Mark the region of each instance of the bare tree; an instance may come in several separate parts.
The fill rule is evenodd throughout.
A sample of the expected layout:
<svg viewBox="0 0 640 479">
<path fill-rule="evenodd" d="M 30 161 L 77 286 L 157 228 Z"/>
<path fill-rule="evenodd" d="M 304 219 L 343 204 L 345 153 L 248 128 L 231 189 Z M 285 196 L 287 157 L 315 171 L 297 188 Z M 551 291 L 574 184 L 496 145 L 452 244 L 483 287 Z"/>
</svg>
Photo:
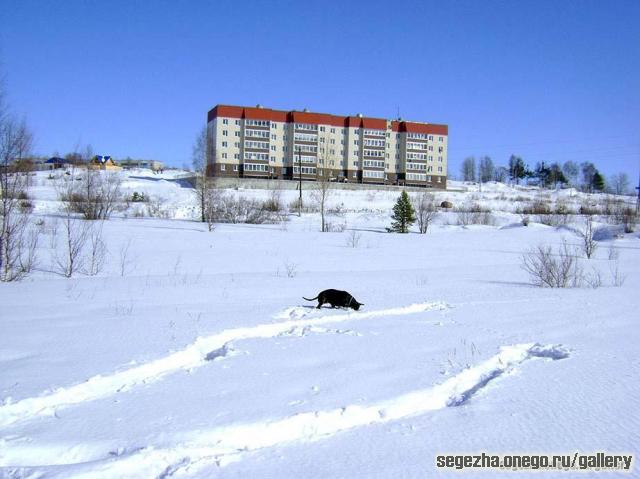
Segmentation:
<svg viewBox="0 0 640 479">
<path fill-rule="evenodd" d="M 428 227 L 438 215 L 437 206 L 435 202 L 434 195 L 430 193 L 424 192 L 413 201 L 420 233 L 423 234 L 427 233 Z"/>
<path fill-rule="evenodd" d="M 626 194 L 629 190 L 629 179 L 626 173 L 622 172 L 611 176 L 610 181 L 611 191 L 617 195 L 622 195 Z"/>
<path fill-rule="evenodd" d="M 13 165 L 18 164 L 24 159 L 31 147 L 32 141 L 32 136 L 26 125 L 26 121 L 18 121 L 9 113 L 4 101 L 4 93 L 2 83 L 0 79 L 0 280 L 5 281 L 19 280 L 30 271 L 34 264 L 37 244 L 37 231 L 30 227 L 30 219 L 31 209 L 27 203 L 28 197 L 28 172 L 22 172 Z"/>
<path fill-rule="evenodd" d="M 207 223 L 209 231 L 213 231 L 216 219 L 217 204 L 220 198 L 220 194 L 216 187 L 215 180 L 207 175 L 214 158 L 214 152 L 212 139 L 209 134 L 206 126 L 201 129 L 196 137 L 192 151 L 192 164 L 196 175 L 194 188 L 194 192 L 201 222 Z"/>
<path fill-rule="evenodd" d="M 85 273 L 92 276 L 99 274 L 103 269 L 107 252 L 107 246 L 103 239 L 103 228 L 104 220 L 97 223 L 91 223 L 89 227 L 88 238 L 89 251 L 88 251 L 87 256 Z"/>
<path fill-rule="evenodd" d="M 597 248 L 597 244 L 594 238 L 594 234 L 593 215 L 586 215 L 584 219 L 584 224 L 582 229 L 578 230 L 578 234 L 582 240 L 582 251 L 589 260 Z"/>
<path fill-rule="evenodd" d="M 495 168 L 492 159 L 488 156 L 484 156 L 480 158 L 479 167 L 479 177 L 480 181 L 485 183 L 490 181 L 494 179 Z"/>
<path fill-rule="evenodd" d="M 333 173 L 333 169 L 336 160 L 330 152 L 330 148 L 328 138 L 318 152 L 318 165 L 312 198 L 318 206 L 321 216 L 321 232 L 327 232 L 329 228 L 326 219 L 327 201 L 331 193 Z"/>
<path fill-rule="evenodd" d="M 79 213 L 87 220 L 107 220 L 122 200 L 122 194 L 121 190 L 122 178 L 118 173 L 98 170 L 91 162 L 94 156 L 92 147 L 88 144 L 82 153 L 75 152 L 66 156 L 72 159 L 71 165 L 65 176 L 59 179 L 57 186 L 59 199 L 74 212 Z M 75 182 L 79 179 L 79 183 Z"/>
<path fill-rule="evenodd" d="M 90 234 L 91 223 L 83 220 L 75 216 L 69 207 L 65 207 L 65 216 L 61 219 L 62 227 L 63 243 L 61 252 L 57 246 L 57 237 L 56 235 L 54 246 L 54 260 L 58 272 L 68 278 L 73 276 L 73 274 L 83 269 L 85 262 L 84 252 L 86 244 Z"/>
<path fill-rule="evenodd" d="M 476 163 L 475 158 L 472 156 L 464 159 L 461 170 L 462 176 L 463 181 L 476 181 Z"/>
</svg>

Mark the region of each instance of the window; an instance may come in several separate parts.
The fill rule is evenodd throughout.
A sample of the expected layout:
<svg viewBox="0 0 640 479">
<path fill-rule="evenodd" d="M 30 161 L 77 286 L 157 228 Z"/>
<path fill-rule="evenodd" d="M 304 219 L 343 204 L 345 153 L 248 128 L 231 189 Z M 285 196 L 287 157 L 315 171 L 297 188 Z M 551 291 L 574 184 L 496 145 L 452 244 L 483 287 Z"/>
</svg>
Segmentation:
<svg viewBox="0 0 640 479">
<path fill-rule="evenodd" d="M 384 152 L 380 150 L 369 150 L 365 149 L 364 152 L 364 156 L 373 157 L 382 157 L 384 156 Z"/>
<path fill-rule="evenodd" d="M 443 170 L 443 169 L 440 165 L 438 168 L 438 172 L 442 172 Z"/>
<path fill-rule="evenodd" d="M 225 159 L 227 158 L 227 153 L 222 153 L 222 158 Z"/>
<path fill-rule="evenodd" d="M 270 168 L 270 173 L 273 174 L 275 173 L 275 168 Z"/>
<path fill-rule="evenodd" d="M 263 149 L 267 149 L 269 148 L 269 144 L 268 142 L 256 141 L 245 140 L 244 144 L 245 148 Z"/>
<path fill-rule="evenodd" d="M 296 141 L 300 141 L 317 142 L 317 137 L 315 134 L 295 133 L 294 136 L 294 140 Z"/>
<path fill-rule="evenodd" d="M 437 182 L 440 183 L 442 182 L 442 177 L 440 176 L 437 177 Z"/>
<path fill-rule="evenodd" d="M 428 147 L 428 151 L 433 151 L 433 146 L 431 145 L 429 146 Z"/>
<path fill-rule="evenodd" d="M 323 137 L 321 137 L 320 140 L 321 143 L 325 143 L 325 138 Z"/>
<path fill-rule="evenodd" d="M 431 134 L 428 138 L 428 140 L 434 141 L 433 140 L 434 138 Z"/>
<path fill-rule="evenodd" d="M 385 136 L 385 132 L 382 130 L 377 130 L 365 129 L 364 131 L 364 135 L 373 136 L 379 136 L 383 137 Z"/>
<path fill-rule="evenodd" d="M 335 144 L 335 139 L 331 138 L 333 139 L 330 139 L 330 143 L 333 144 Z"/>
<path fill-rule="evenodd" d="M 235 133 L 235 137 L 240 137 L 240 132 L 236 131 Z"/>
<path fill-rule="evenodd" d="M 271 162 L 275 162 L 276 161 L 276 157 L 275 156 L 271 156 Z"/>
<path fill-rule="evenodd" d="M 441 156 L 439 156 L 438 159 L 439 162 L 442 162 L 443 161 L 443 157 Z"/>
<path fill-rule="evenodd" d="M 406 157 L 409 160 L 421 160 L 426 161 L 427 159 L 427 155 L 428 154 L 424 153 L 407 152 Z"/>
<path fill-rule="evenodd" d="M 277 129 L 277 124 L 275 123 L 271 123 L 271 128 L 276 129 Z"/>
<path fill-rule="evenodd" d="M 316 125 L 308 124 L 296 123 L 295 125 L 295 129 L 300 130 L 316 131 L 318 130 L 318 126 Z"/>
<path fill-rule="evenodd" d="M 238 165 L 233 165 L 233 171 L 236 172 L 238 171 Z"/>
<path fill-rule="evenodd" d="M 237 149 L 238 148 L 240 147 L 240 143 L 239 142 L 235 142 L 234 145 Z"/>
<path fill-rule="evenodd" d="M 240 159 L 240 155 L 237 153 L 235 154 L 234 155 L 234 159 Z"/>
<path fill-rule="evenodd" d="M 370 167 L 383 168 L 384 166 L 384 161 L 368 160 L 363 160 L 363 166 L 366 167 Z"/>
<path fill-rule="evenodd" d="M 302 144 L 300 145 L 296 145 L 296 151 L 305 152 L 309 152 L 316 153 L 318 148 L 316 147 L 318 146 L 310 145 L 306 145 Z"/>
<path fill-rule="evenodd" d="M 305 155 L 296 155 L 295 160 L 294 158 L 295 163 L 316 163 L 316 158 L 315 156 Z"/>
<path fill-rule="evenodd" d="M 420 150 L 421 149 L 425 150 L 427 149 L 427 145 L 423 143 L 413 142 L 407 142 L 407 149 L 416 149 Z"/>
<path fill-rule="evenodd" d="M 254 126 L 269 127 L 269 121 L 265 120 L 245 120 L 245 126 Z"/>
<path fill-rule="evenodd" d="M 443 152 L 443 148 L 441 145 L 438 149 L 438 152 Z"/>
<path fill-rule="evenodd" d="M 249 152 L 245 152 L 244 155 L 244 159 L 247 160 L 259 160 L 268 161 L 269 154 L 265 153 Z"/>
<path fill-rule="evenodd" d="M 422 173 L 407 173 L 407 180 L 420 181 L 426 181 L 427 177 L 427 175 Z"/>
<path fill-rule="evenodd" d="M 240 120 L 238 119 L 235 120 L 235 125 L 239 126 L 240 124 Z M 236 169 L 235 171 L 237 171 Z"/>
<path fill-rule="evenodd" d="M 384 140 L 374 139 L 365 139 L 364 141 L 364 145 L 366 146 L 383 147 L 385 146 L 385 142 Z"/>
<path fill-rule="evenodd" d="M 226 171 L 226 165 L 222 164 L 220 166 L 220 171 Z"/>
<path fill-rule="evenodd" d="M 268 165 L 261 164 L 245 163 L 244 166 L 244 170 L 246 171 L 267 172 L 268 170 Z"/>
<path fill-rule="evenodd" d="M 246 136 L 262 138 L 268 139 L 270 136 L 269 132 L 261 130 L 259 130 L 245 129 L 245 134 Z"/>
<path fill-rule="evenodd" d="M 330 131 L 331 133 L 335 133 L 336 129 L 335 131 L 335 128 L 331 128 Z"/>
<path fill-rule="evenodd" d="M 354 145 L 358 146 L 356 145 L 358 145 L 358 140 L 354 140 Z"/>
<path fill-rule="evenodd" d="M 276 140 L 277 138 L 278 137 L 274 134 L 272 134 L 271 137 L 272 140 Z"/>
<path fill-rule="evenodd" d="M 429 161 L 433 161 L 433 156 L 429 155 L 428 159 Z"/>
<path fill-rule="evenodd" d="M 432 180 L 432 179 L 431 175 L 429 175 L 426 177 L 426 181 L 431 182 Z"/>
<path fill-rule="evenodd" d="M 225 141 L 222 142 L 222 147 L 227 147 L 228 145 L 229 144 Z"/>
<path fill-rule="evenodd" d="M 357 172 L 353 172 L 353 178 L 357 178 Z"/>
<path fill-rule="evenodd" d="M 316 173 L 316 168 L 314 167 L 307 167 L 303 166 L 302 168 L 301 166 L 302 174 L 310 174 L 315 175 Z M 293 168 L 294 173 L 299 173 L 301 167 L 295 166 Z"/>
<path fill-rule="evenodd" d="M 228 119 L 223 119 L 222 123 L 225 125 L 228 125 Z"/>
<path fill-rule="evenodd" d="M 274 145 L 272 145 L 271 148 L 272 151 L 276 151 L 276 146 Z"/>
<path fill-rule="evenodd" d="M 441 136 L 439 136 L 438 140 L 439 142 L 443 142 L 443 137 Z"/>
<path fill-rule="evenodd" d="M 319 129 L 322 133 L 323 132 L 325 131 L 325 127 L 324 126 L 320 126 Z"/>
<path fill-rule="evenodd" d="M 408 162 L 407 163 L 406 165 L 407 169 L 418 170 L 427 170 L 427 165 L 425 164 Z"/>
<path fill-rule="evenodd" d="M 223 136 L 228 136 L 228 132 L 227 130 L 223 130 Z"/>
<path fill-rule="evenodd" d="M 372 178 L 384 178 L 384 173 L 385 172 L 381 171 L 364 170 L 363 173 L 363 177 Z"/>
</svg>

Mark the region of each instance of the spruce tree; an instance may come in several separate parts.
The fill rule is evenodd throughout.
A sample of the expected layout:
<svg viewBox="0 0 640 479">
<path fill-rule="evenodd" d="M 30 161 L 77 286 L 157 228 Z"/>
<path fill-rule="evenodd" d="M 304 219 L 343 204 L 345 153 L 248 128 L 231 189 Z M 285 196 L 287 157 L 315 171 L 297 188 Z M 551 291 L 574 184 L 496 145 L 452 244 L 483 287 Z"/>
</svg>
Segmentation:
<svg viewBox="0 0 640 479">
<path fill-rule="evenodd" d="M 592 185 L 593 190 L 602 192 L 605 188 L 605 184 L 604 177 L 596 170 L 593 176 Z"/>
<path fill-rule="evenodd" d="M 393 213 L 392 217 L 393 221 L 391 227 L 387 230 L 391 232 L 408 233 L 409 226 L 416 221 L 415 212 L 408 195 L 405 190 L 403 191 L 397 201 L 393 209 Z"/>
</svg>

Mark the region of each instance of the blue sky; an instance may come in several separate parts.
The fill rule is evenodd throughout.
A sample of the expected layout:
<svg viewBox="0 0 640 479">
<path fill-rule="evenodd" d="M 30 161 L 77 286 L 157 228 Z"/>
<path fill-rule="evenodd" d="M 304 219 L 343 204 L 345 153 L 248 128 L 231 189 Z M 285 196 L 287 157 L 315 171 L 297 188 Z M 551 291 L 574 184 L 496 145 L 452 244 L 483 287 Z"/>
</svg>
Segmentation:
<svg viewBox="0 0 640 479">
<path fill-rule="evenodd" d="M 346 115 L 360 112 L 367 116 L 404 119 L 448 124 L 450 133 L 449 169 L 457 175 L 463 157 L 489 155 L 498 164 L 505 164 L 513 152 L 532 165 L 539 161 L 592 161 L 607 175 L 625 170 L 635 183 L 640 165 L 640 1 L 439 1 L 435 2 L 281 1 L 27 1 L 0 0 L 0 57 L 9 103 L 34 129 L 37 154 L 65 153 L 89 142 L 100 154 L 158 159 L 177 166 L 190 163 L 191 146 L 198 130 L 205 124 L 207 111 L 217 103 L 264 106 L 280 109 L 301 109 Z"/>
</svg>

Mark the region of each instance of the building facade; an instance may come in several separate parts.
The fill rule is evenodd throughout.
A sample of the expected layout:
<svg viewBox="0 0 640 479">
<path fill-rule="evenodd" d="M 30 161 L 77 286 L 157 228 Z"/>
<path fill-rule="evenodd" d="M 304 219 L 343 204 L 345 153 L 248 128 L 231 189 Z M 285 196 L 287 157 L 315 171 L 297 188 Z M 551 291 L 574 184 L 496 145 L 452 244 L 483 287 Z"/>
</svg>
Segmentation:
<svg viewBox="0 0 640 479">
<path fill-rule="evenodd" d="M 208 174 L 215 177 L 242 177 L 292 179 L 315 180 L 325 175 L 337 181 L 379 184 L 395 184 L 446 189 L 448 133 L 447 125 L 370 118 L 360 115 L 347 117 L 303 111 L 282 111 L 256 107 L 218 105 L 209 111 L 207 133 L 210 147 Z"/>
</svg>

